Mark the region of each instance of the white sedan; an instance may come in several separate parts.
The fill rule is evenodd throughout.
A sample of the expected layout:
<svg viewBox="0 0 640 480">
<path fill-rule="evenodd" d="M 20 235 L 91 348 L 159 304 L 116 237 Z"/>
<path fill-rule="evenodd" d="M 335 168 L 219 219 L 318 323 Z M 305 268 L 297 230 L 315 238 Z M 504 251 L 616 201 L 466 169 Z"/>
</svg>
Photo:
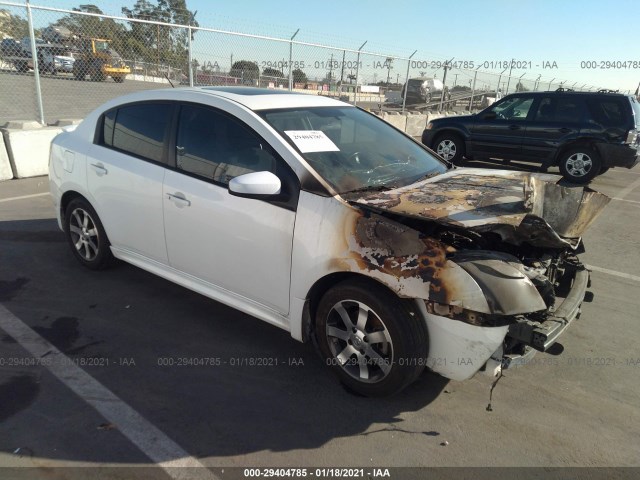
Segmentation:
<svg viewBox="0 0 640 480">
<path fill-rule="evenodd" d="M 590 277 L 577 256 L 584 250 L 580 235 L 608 202 L 607 197 L 587 189 L 561 186 L 556 175 L 454 168 L 420 144 L 372 114 L 342 102 L 317 96 L 242 87 L 208 87 L 145 91 L 112 100 L 95 110 L 76 128 L 59 134 L 53 141 L 50 162 L 50 184 L 59 222 L 78 261 L 90 269 L 103 269 L 116 257 L 286 330 L 298 341 L 314 340 L 327 364 L 346 386 L 364 395 L 377 396 L 395 393 L 417 378 L 425 366 L 448 378 L 463 381 L 482 369 L 491 375 L 549 349 L 579 312 Z"/>
</svg>

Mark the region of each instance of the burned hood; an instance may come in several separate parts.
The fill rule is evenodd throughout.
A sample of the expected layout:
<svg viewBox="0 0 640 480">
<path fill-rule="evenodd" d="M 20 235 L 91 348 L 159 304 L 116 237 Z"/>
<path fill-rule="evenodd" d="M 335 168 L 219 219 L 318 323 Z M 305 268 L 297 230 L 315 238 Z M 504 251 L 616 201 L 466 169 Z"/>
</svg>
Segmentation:
<svg viewBox="0 0 640 480">
<path fill-rule="evenodd" d="M 576 247 L 583 233 L 610 201 L 609 197 L 585 187 L 560 185 L 561 176 L 547 174 L 479 169 L 457 169 L 433 178 L 404 187 L 382 192 L 360 192 L 346 198 L 350 203 L 382 213 L 386 212 L 426 220 L 479 232 L 493 232 L 499 234 L 503 241 L 517 245 L 527 243 L 534 246 L 556 248 Z"/>
</svg>

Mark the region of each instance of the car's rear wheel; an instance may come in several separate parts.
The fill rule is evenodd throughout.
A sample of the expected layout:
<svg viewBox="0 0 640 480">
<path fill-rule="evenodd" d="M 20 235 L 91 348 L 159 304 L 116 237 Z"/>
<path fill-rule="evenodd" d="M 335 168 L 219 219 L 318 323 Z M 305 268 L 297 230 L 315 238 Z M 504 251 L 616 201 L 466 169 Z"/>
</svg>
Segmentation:
<svg viewBox="0 0 640 480">
<path fill-rule="evenodd" d="M 465 148 L 462 140 L 459 136 L 451 134 L 444 134 L 437 137 L 434 143 L 434 149 L 439 156 L 452 163 L 458 165 L 462 163 Z"/>
<path fill-rule="evenodd" d="M 111 264 L 113 259 L 108 238 L 100 220 L 92 206 L 84 198 L 76 198 L 70 202 L 65 211 L 65 231 L 69 244 L 74 255 L 85 267 L 96 270 L 105 268 Z"/>
<path fill-rule="evenodd" d="M 559 166 L 560 171 L 564 178 L 572 183 L 581 184 L 585 184 L 591 181 L 594 177 L 600 173 L 602 166 L 602 162 L 598 154 L 589 148 L 583 147 L 579 147 L 571 149 L 564 153 L 560 159 Z"/>
<path fill-rule="evenodd" d="M 416 379 L 425 366 L 428 344 L 426 327 L 419 313 L 410 301 L 401 299 L 380 285 L 363 281 L 345 281 L 330 289 L 321 300 L 316 313 L 316 335 L 320 351 L 324 359 L 345 386 L 356 393 L 367 396 L 385 396 L 398 392 Z"/>
<path fill-rule="evenodd" d="M 599 173 L 601 175 L 607 172 L 610 168 L 611 167 L 606 166 L 602 166 Z"/>
</svg>

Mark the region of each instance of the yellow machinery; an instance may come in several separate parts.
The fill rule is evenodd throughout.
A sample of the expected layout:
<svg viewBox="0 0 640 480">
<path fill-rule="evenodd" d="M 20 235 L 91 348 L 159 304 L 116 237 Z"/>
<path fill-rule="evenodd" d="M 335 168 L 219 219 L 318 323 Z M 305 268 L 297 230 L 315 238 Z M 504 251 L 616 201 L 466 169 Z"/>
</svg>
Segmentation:
<svg viewBox="0 0 640 480">
<path fill-rule="evenodd" d="M 80 52 L 73 65 L 73 73 L 75 78 L 82 81 L 88 74 L 92 81 L 104 81 L 106 77 L 111 76 L 115 82 L 119 83 L 123 82 L 127 74 L 131 73 L 131 69 L 125 64 L 119 55 L 115 51 L 110 49 L 110 40 L 92 38 L 84 38 L 79 41 Z"/>
</svg>

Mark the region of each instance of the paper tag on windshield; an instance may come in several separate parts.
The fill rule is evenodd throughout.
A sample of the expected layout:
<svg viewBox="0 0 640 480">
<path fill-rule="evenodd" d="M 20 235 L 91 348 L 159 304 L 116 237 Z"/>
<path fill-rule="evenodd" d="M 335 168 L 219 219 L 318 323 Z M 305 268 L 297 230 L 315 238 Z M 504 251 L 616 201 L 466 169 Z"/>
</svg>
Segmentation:
<svg viewBox="0 0 640 480">
<path fill-rule="evenodd" d="M 300 130 L 294 131 L 284 131 L 292 140 L 302 153 L 339 151 L 339 149 L 322 131 Z"/>
</svg>

